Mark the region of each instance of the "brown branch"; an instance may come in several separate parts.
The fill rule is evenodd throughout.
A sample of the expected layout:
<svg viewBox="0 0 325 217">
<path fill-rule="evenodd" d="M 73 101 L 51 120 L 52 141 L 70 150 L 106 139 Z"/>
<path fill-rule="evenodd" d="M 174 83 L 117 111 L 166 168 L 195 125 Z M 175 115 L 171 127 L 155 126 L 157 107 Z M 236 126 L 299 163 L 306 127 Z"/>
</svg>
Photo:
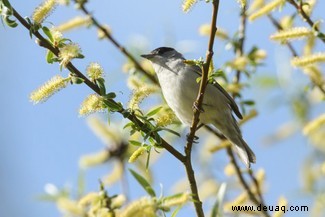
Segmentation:
<svg viewBox="0 0 325 217">
<path fill-rule="evenodd" d="M 216 25 L 219 6 L 219 0 L 215 0 L 212 2 L 213 8 L 211 24 L 211 30 L 207 53 L 206 56 L 206 60 L 202 68 L 202 76 L 199 89 L 198 95 L 196 100 L 194 103 L 194 112 L 192 122 L 190 129 L 190 134 L 189 132 L 187 143 L 185 147 L 185 159 L 184 166 L 185 166 L 188 179 L 193 196 L 193 200 L 197 216 L 200 217 L 204 217 L 204 211 L 203 213 L 202 203 L 199 197 L 196 180 L 195 181 L 195 176 L 192 165 L 191 158 L 192 148 L 195 136 L 196 131 L 200 120 L 199 118 L 204 97 L 205 89 L 207 84 L 208 78 L 208 73 L 213 54 L 213 48 L 215 36 L 217 29 Z"/>
<path fill-rule="evenodd" d="M 280 30 L 284 30 L 283 29 L 279 22 L 270 14 L 267 15 L 272 24 L 276 27 L 276 29 Z M 286 41 L 285 43 L 288 47 L 290 51 L 294 57 L 298 56 L 297 52 L 296 51 L 292 45 L 289 41 Z"/>
<path fill-rule="evenodd" d="M 227 150 L 228 155 L 230 158 L 230 163 L 234 166 L 238 179 L 248 195 L 251 201 L 258 207 L 261 203 L 263 207 L 264 206 L 264 202 L 263 197 L 260 190 L 260 187 L 257 182 L 252 170 L 250 169 L 249 168 L 249 173 L 252 180 L 257 190 L 260 200 L 258 200 L 250 188 L 242 173 L 236 160 L 231 147 L 228 147 Z M 240 19 L 240 22 L 238 30 L 239 38 L 238 44 L 236 47 L 235 53 L 237 58 L 240 57 L 244 55 L 244 46 L 246 35 L 246 27 L 247 19 L 246 10 L 246 6 L 242 8 Z M 234 81 L 235 84 L 240 82 L 240 77 L 241 71 L 239 70 L 238 69 Z M 262 212 L 265 217 L 269 217 L 270 216 L 268 212 L 263 210 L 262 211 Z M 234 99 L 237 95 L 233 95 Z"/>
<path fill-rule="evenodd" d="M 237 46 L 235 51 L 236 55 L 237 58 L 243 56 L 245 37 L 246 39 L 246 27 L 247 17 L 246 10 L 246 6 L 244 6 L 241 11 L 240 22 L 238 32 L 238 37 L 239 37 Z M 237 70 L 236 75 L 234 82 L 235 83 L 239 83 L 241 72 L 240 70 Z"/>
<path fill-rule="evenodd" d="M 89 16 L 95 26 L 103 32 L 106 38 L 107 39 L 130 60 L 132 61 L 136 68 L 137 69 L 146 76 L 149 80 L 153 82 L 154 84 L 159 85 L 159 83 L 156 77 L 144 69 L 132 54 L 114 38 L 110 32 L 102 25 L 99 22 L 87 9 L 85 6 L 85 4 L 81 4 L 80 7 L 81 11 L 82 11 L 88 16 Z"/>
<path fill-rule="evenodd" d="M 47 49 L 57 56 L 59 55 L 59 49 L 56 48 L 51 44 L 37 31 L 32 31 L 32 26 L 13 8 L 12 7 L 13 12 L 13 16 L 27 29 L 39 40 L 38 44 Z M 145 123 L 138 119 L 135 115 L 130 113 L 127 109 L 121 108 L 121 109 L 117 111 L 117 112 L 121 114 L 139 127 L 143 132 L 148 133 L 151 137 L 155 138 L 155 137 L 154 133 L 152 133 L 150 128 L 147 127 Z M 71 72 L 75 74 L 79 77 L 83 79 L 85 84 L 89 87 L 95 92 L 100 95 L 100 91 L 97 85 L 89 80 L 86 76 L 85 76 L 70 62 L 71 63 L 67 64 L 67 69 Z M 183 155 L 177 150 L 162 138 L 158 139 L 161 140 L 161 146 L 164 148 L 179 160 L 179 161 L 184 162 L 185 160 L 185 156 Z M 110 98 L 110 102 L 116 105 L 120 105 L 118 103 L 111 99 Z"/>
<path fill-rule="evenodd" d="M 321 41 L 325 43 L 324 33 L 320 32 L 319 28 L 315 24 L 310 17 L 303 9 L 303 3 L 301 0 L 299 5 L 293 0 L 287 0 L 287 2 L 288 2 L 295 7 L 297 11 L 309 25 L 311 27 L 318 33 L 317 36 Z"/>
</svg>

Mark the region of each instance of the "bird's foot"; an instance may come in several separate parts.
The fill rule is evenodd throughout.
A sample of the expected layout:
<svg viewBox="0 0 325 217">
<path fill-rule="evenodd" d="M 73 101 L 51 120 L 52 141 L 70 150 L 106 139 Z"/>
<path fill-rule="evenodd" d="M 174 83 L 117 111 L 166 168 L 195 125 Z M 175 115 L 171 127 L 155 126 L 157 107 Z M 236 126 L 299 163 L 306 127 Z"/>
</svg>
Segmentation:
<svg viewBox="0 0 325 217">
<path fill-rule="evenodd" d="M 191 138 L 190 133 L 186 135 L 187 141 L 190 142 L 194 142 L 192 143 L 196 144 L 198 143 L 197 139 L 198 141 L 199 137 L 194 135 L 193 138 Z"/>
<path fill-rule="evenodd" d="M 199 108 L 196 101 L 193 103 L 193 105 L 192 109 L 194 109 L 200 112 L 201 113 L 205 112 L 204 111 L 203 108 Z"/>
</svg>

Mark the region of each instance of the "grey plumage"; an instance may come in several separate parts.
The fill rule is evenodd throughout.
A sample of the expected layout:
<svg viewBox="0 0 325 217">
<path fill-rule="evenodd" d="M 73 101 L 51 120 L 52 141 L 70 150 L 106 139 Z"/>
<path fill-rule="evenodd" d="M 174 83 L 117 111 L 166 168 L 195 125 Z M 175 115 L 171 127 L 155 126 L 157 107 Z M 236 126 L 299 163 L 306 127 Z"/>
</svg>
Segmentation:
<svg viewBox="0 0 325 217">
<path fill-rule="evenodd" d="M 196 80 L 200 75 L 201 71 L 200 67 L 186 64 L 184 62 L 185 58 L 178 52 L 172 48 L 162 47 L 154 50 L 149 54 L 143 55 L 141 56 L 150 60 L 157 75 L 165 99 L 167 103 L 181 121 L 186 125 L 190 125 L 192 120 L 193 114 L 192 107 L 198 93 L 199 85 Z M 231 96 L 217 83 L 213 84 L 207 84 L 203 102 L 203 108 L 204 112 L 200 114 L 200 119 L 201 123 L 213 125 L 221 131 L 226 138 L 230 140 L 232 144 L 236 147 L 235 150 L 238 154 L 241 160 L 250 168 L 250 163 L 255 163 L 256 159 L 253 152 L 242 138 L 241 132 L 235 119 L 232 114 L 233 111 L 239 119 L 243 118 L 237 105 Z"/>
</svg>

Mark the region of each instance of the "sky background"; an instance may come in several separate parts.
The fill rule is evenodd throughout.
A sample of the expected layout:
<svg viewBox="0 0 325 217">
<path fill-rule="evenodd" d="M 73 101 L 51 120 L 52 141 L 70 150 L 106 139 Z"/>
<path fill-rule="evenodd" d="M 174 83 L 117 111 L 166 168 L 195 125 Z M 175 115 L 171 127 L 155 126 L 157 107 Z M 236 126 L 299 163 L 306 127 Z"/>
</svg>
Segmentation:
<svg viewBox="0 0 325 217">
<path fill-rule="evenodd" d="M 38 195 L 44 192 L 44 186 L 49 182 L 61 187 L 67 185 L 75 185 L 79 171 L 78 160 L 81 155 L 99 150 L 103 147 L 100 141 L 87 126 L 86 119 L 78 117 L 77 111 L 81 102 L 91 91 L 84 85 L 70 86 L 41 105 L 33 105 L 29 100 L 29 93 L 56 74 L 60 73 L 58 65 L 48 65 L 45 60 L 45 50 L 37 46 L 29 36 L 27 30 L 20 25 L 14 29 L 4 26 L 0 26 L 0 63 L 1 67 L 0 92 L 1 107 L 0 136 L 0 217 L 29 217 L 42 216 L 53 217 L 60 216 L 54 204 L 41 202 L 36 199 Z M 136 1 L 93 1 L 87 6 L 102 23 L 107 23 L 120 43 L 134 51 L 141 48 L 147 52 L 161 46 L 173 46 L 183 52 L 187 58 L 197 58 L 206 54 L 207 38 L 198 35 L 198 29 L 201 24 L 210 22 L 211 6 L 203 1 L 198 3 L 189 14 L 184 14 L 181 9 L 181 1 L 144 0 Z M 244 92 L 246 97 L 256 100 L 259 117 L 244 125 L 243 132 L 245 138 L 257 155 L 257 164 L 252 166 L 254 170 L 265 168 L 267 182 L 265 198 L 268 205 L 276 205 L 278 197 L 283 195 L 288 198 L 290 205 L 311 205 L 311 200 L 296 192 L 301 185 L 300 166 L 311 149 L 306 139 L 298 132 L 290 138 L 271 146 L 265 146 L 263 138 L 276 131 L 278 126 L 293 119 L 292 111 L 284 106 L 278 106 L 279 101 L 289 101 L 292 89 L 286 88 L 270 92 L 264 92 L 253 86 Z M 82 71 L 92 61 L 98 62 L 105 68 L 107 85 L 110 91 L 118 91 L 118 99 L 126 105 L 131 92 L 125 85 L 125 76 L 121 72 L 121 65 L 126 58 L 107 41 L 98 41 L 95 28 L 70 32 L 65 35 L 79 44 L 86 58 L 72 62 Z M 275 30 L 268 20 L 264 18 L 253 23 L 249 23 L 246 48 L 250 48 L 254 44 L 268 51 L 269 58 L 264 66 L 259 69 L 256 75 L 270 75 L 279 76 L 289 63 L 290 52 L 274 43 L 269 41 L 268 36 Z M 184 175 L 184 169 L 171 157 L 165 154 L 164 159 L 156 164 L 158 180 L 155 185 L 159 190 L 159 182 L 168 189 L 177 179 L 178 174 Z M 233 33 L 237 30 L 239 9 L 237 3 L 233 1 L 221 1 L 217 25 Z M 73 9 L 60 6 L 47 20 L 55 24 L 59 24 L 81 13 Z M 108 168 L 103 167 L 86 172 L 87 190 L 97 190 L 98 180 Z M 14 8 L 23 16 L 29 16 L 40 1 L 32 0 L 23 3 L 16 0 L 11 2 Z M 224 42 L 216 41 L 214 61 L 217 66 L 233 54 L 226 50 Z M 290 79 L 283 82 L 291 87 L 307 84 L 299 71 L 293 71 Z M 321 8 L 325 8 L 325 1 L 320 1 L 313 17 L 321 17 Z M 143 191 L 129 178 L 136 195 L 144 195 Z M 311 119 L 324 110 L 324 106 L 312 110 Z M 227 162 L 226 152 L 220 152 L 217 159 Z M 112 194 L 119 193 L 120 188 L 117 186 L 109 189 Z M 306 216 L 306 213 L 289 213 L 285 216 Z M 112 119 L 118 121 L 123 118 L 119 115 L 114 115 Z M 65 69 L 62 74 L 67 75 Z"/>
</svg>

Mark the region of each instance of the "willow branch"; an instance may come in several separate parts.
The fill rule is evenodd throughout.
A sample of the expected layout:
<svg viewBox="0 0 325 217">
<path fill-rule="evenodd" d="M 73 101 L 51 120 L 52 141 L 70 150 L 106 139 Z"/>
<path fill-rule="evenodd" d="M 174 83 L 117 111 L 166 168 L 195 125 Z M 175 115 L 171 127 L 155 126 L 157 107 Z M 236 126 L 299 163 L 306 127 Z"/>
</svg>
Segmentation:
<svg viewBox="0 0 325 217">
<path fill-rule="evenodd" d="M 121 114 L 139 127 L 143 132 L 148 133 L 151 137 L 155 138 L 155 136 L 147 126 L 133 114 L 127 111 L 129 110 L 122 108 L 121 109 L 117 111 L 117 112 Z M 97 85 L 89 80 L 89 79 L 70 62 L 70 63 L 66 65 L 68 70 L 73 73 L 77 76 L 83 79 L 85 84 L 89 87 L 96 93 L 100 95 L 100 91 Z M 59 49 L 54 47 L 37 31 L 32 31 L 32 33 L 37 39 L 40 46 L 44 47 L 49 50 L 55 55 L 58 56 L 59 52 Z M 160 138 L 158 139 L 161 140 L 161 146 L 164 148 L 179 160 L 179 161 L 184 162 L 185 160 L 185 156 L 184 156 L 167 142 L 164 139 Z M 31 25 L 13 8 L 12 7 L 13 12 L 13 16 L 27 29 L 31 32 Z M 111 100 L 111 102 L 117 105 L 118 103 L 113 100 Z"/>
<path fill-rule="evenodd" d="M 280 30 L 284 30 L 283 29 L 279 22 L 270 14 L 267 15 L 272 24 L 276 27 L 276 29 Z M 286 41 L 285 44 L 289 49 L 293 57 L 294 55 L 294 57 L 298 56 L 297 52 L 296 51 L 292 45 L 289 41 Z"/>
<path fill-rule="evenodd" d="M 246 11 L 246 7 L 245 5 L 241 11 L 240 22 L 238 31 L 238 35 L 239 39 L 238 38 L 238 43 L 235 50 L 236 56 L 237 58 L 243 56 L 244 46 L 244 44 L 246 36 L 246 28 L 247 16 Z M 240 79 L 241 71 L 239 70 L 237 70 L 235 79 L 234 83 L 238 83 Z"/>
<path fill-rule="evenodd" d="M 303 6 L 303 0 L 302 2 L 301 0 L 299 5 L 293 0 L 286 0 L 292 5 L 294 6 L 297 11 L 309 25 L 311 27 L 318 33 L 317 36 L 321 41 L 325 43 L 325 37 L 324 33 L 320 32 L 319 28 L 317 26 L 307 13 L 304 11 Z"/>
<path fill-rule="evenodd" d="M 194 112 L 192 122 L 190 129 L 190 134 L 189 132 L 187 143 L 185 147 L 185 157 L 186 161 L 184 163 L 186 170 L 187 175 L 193 197 L 193 202 L 195 207 L 196 213 L 198 217 L 204 217 L 204 211 L 203 213 L 202 203 L 199 197 L 194 171 L 192 165 L 191 158 L 192 148 L 195 137 L 196 130 L 200 121 L 199 117 L 202 110 L 202 105 L 205 91 L 208 79 L 208 73 L 210 65 L 212 60 L 213 54 L 213 48 L 215 36 L 217 29 L 216 25 L 219 6 L 219 0 L 215 0 L 212 2 L 213 8 L 211 24 L 211 30 L 208 48 L 206 56 L 206 60 L 202 68 L 202 76 L 199 89 L 198 95 L 194 104 Z"/>
<path fill-rule="evenodd" d="M 257 190 L 258 195 L 260 199 L 260 200 L 257 199 L 255 194 L 252 191 L 244 177 L 235 158 L 232 150 L 230 146 L 227 149 L 228 156 L 230 157 L 230 163 L 234 166 L 238 179 L 248 195 L 251 201 L 258 207 L 261 203 L 263 207 L 264 206 L 264 202 L 263 197 L 260 190 L 260 187 L 251 169 L 249 171 L 250 176 Z M 236 47 L 235 53 L 237 58 L 238 58 L 244 55 L 244 46 L 246 35 L 246 26 L 247 18 L 246 11 L 246 7 L 247 6 L 243 7 L 241 12 L 239 28 L 238 29 L 238 33 L 239 37 L 238 44 Z M 237 69 L 235 80 L 234 78 L 234 83 L 237 84 L 240 82 L 240 77 L 241 71 Z M 262 212 L 265 217 L 269 217 L 270 216 L 267 211 L 262 210 Z M 234 98 L 237 95 L 233 95 Z"/>
<path fill-rule="evenodd" d="M 85 6 L 86 5 L 82 4 L 80 6 L 81 11 L 88 16 L 89 16 L 92 21 L 93 25 L 94 25 L 100 30 L 104 33 L 106 39 L 108 40 L 135 65 L 136 70 L 137 69 L 143 74 L 151 81 L 155 84 L 158 85 L 159 85 L 159 83 L 156 77 L 144 69 L 141 65 L 131 53 L 115 39 L 109 31 L 92 15 Z"/>
</svg>

